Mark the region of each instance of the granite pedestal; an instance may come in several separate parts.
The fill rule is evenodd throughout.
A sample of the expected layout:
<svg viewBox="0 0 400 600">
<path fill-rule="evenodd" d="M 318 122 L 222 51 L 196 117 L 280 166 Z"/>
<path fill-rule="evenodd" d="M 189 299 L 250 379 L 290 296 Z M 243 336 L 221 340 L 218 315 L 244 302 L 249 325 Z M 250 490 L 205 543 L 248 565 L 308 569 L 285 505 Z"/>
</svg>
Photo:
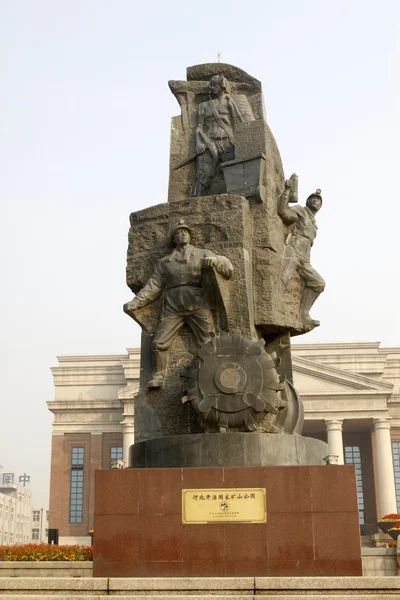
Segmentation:
<svg viewBox="0 0 400 600">
<path fill-rule="evenodd" d="M 94 536 L 94 577 L 180 577 L 185 576 L 224 577 L 247 576 L 362 576 L 362 570 L 356 484 L 354 466 L 330 466 L 293 466 L 197 468 L 130 468 L 122 470 L 101 470 L 96 472 Z M 246 488 L 266 488 L 267 523 L 228 523 L 182 524 L 182 489 Z"/>
</svg>

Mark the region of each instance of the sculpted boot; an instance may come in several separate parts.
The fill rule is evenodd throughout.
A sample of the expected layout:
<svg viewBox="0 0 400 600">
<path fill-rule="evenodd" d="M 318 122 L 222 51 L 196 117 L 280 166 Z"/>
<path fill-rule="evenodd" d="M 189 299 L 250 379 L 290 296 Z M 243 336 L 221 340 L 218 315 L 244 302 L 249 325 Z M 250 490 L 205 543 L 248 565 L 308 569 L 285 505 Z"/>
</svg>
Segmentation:
<svg viewBox="0 0 400 600">
<path fill-rule="evenodd" d="M 166 351 L 154 350 L 154 367 L 152 379 L 148 382 L 148 388 L 153 389 L 162 388 L 164 384 L 165 373 L 167 365 L 168 355 Z"/>
<path fill-rule="evenodd" d="M 320 322 L 318 320 L 314 320 L 310 317 L 309 312 L 314 303 L 319 296 L 320 292 L 316 292 L 309 287 L 305 287 L 303 293 L 300 304 L 300 317 L 304 324 L 314 327 L 320 326 Z"/>
</svg>

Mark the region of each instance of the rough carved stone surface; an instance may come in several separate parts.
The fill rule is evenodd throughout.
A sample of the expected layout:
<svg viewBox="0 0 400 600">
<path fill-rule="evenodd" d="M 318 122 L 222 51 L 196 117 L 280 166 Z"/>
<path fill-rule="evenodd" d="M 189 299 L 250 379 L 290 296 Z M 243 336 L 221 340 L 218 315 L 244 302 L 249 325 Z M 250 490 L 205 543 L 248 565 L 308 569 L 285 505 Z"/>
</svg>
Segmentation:
<svg viewBox="0 0 400 600">
<path fill-rule="evenodd" d="M 288 203 L 297 201 L 297 177 L 293 176 L 286 184 L 278 147 L 266 121 L 260 82 L 237 67 L 216 62 L 187 68 L 187 81 L 170 81 L 169 85 L 181 108 L 181 115 L 172 119 L 168 202 L 132 213 L 130 223 L 127 269 L 127 284 L 138 297 L 124 305 L 126 312 L 142 326 L 141 384 L 135 407 L 135 441 L 163 436 L 221 430 L 294 431 L 301 420 L 298 398 L 291 386 L 290 336 L 305 333 L 317 325 L 308 312 L 321 289 L 322 277 L 317 291 L 315 271 L 302 267 L 309 258 L 309 248 L 302 254 L 290 240 L 301 233 L 303 207 L 289 207 Z M 204 397 L 214 393 L 218 395 L 243 384 L 243 395 L 252 393 L 256 379 L 247 375 L 240 361 L 231 359 L 232 366 L 219 374 L 218 385 L 214 371 L 208 374 L 219 391 L 208 390 L 204 374 L 196 381 L 198 401 L 180 402 L 188 389 L 188 374 L 200 366 L 201 358 L 195 349 L 208 343 L 207 336 L 213 334 L 219 339 L 228 334 L 256 345 L 260 339 L 265 341 L 264 355 L 275 352 L 281 362 L 273 371 L 284 387 L 285 400 L 263 402 L 259 389 L 248 403 L 234 394 L 238 409 L 222 411 L 214 406 L 204 409 Z M 170 263 L 178 247 L 184 272 L 196 271 L 198 291 L 188 294 L 201 296 L 205 313 L 193 316 L 191 303 L 186 303 L 182 314 L 174 313 L 179 321 L 162 336 L 159 332 L 165 330 L 165 308 L 171 287 L 194 284 L 186 277 L 184 282 L 170 276 L 173 269 Z M 195 249 L 191 259 L 185 263 L 185 253 L 174 238 L 170 237 L 171 227 L 180 222 L 190 233 L 190 245 Z M 217 266 L 224 260 L 228 260 L 233 272 L 227 278 Z M 149 296 L 149 291 L 155 280 L 161 293 Z M 188 295 L 187 291 L 173 291 L 174 297 Z M 196 317 L 204 319 L 207 323 L 196 322 Z"/>
</svg>

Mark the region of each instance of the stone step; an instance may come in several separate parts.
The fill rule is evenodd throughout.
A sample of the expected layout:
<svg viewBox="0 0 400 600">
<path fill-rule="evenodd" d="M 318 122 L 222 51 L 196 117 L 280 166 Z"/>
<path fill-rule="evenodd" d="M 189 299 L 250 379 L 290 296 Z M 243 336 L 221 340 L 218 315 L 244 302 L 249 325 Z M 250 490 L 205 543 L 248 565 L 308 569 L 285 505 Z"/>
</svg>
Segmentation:
<svg viewBox="0 0 400 600">
<path fill-rule="evenodd" d="M 236 600 L 264 599 L 291 600 L 298 595 L 304 600 L 314 599 L 323 600 L 371 600 L 375 598 L 382 600 L 400 599 L 400 577 L 269 577 L 217 578 L 92 578 L 12 577 L 0 579 L 0 600 L 41 600 L 47 598 L 55 598 L 59 600 L 99 600 L 107 596 L 113 596 L 119 600 L 138 598 L 149 600 Z"/>
<path fill-rule="evenodd" d="M 161 597 L 171 600 L 248 600 L 260 597 L 275 600 L 293 600 L 298 596 L 303 600 L 372 600 L 375 598 L 379 600 L 398 600 L 400 596 L 397 590 L 386 593 L 382 593 L 377 590 L 370 593 L 360 593 L 360 590 L 354 590 L 350 593 L 343 593 L 336 591 L 329 593 L 322 593 L 319 591 L 305 594 L 292 590 L 290 594 L 282 593 L 272 593 L 256 595 L 231 596 L 222 593 L 209 595 L 210 594 L 196 595 L 186 594 L 182 595 L 166 594 L 162 594 Z M 45 598 L 54 598 L 58 600 L 104 600 L 105 597 L 112 597 L 121 600 L 136 600 L 139 598 L 146 598 L 146 600 L 161 600 L 159 595 L 136 593 L 122 594 L 110 594 L 104 593 L 100 595 L 84 594 L 78 592 L 62 593 L 55 590 L 49 593 L 31 594 L 8 593 L 4 594 L 0 593 L 1 600 L 42 600 Z"/>
</svg>

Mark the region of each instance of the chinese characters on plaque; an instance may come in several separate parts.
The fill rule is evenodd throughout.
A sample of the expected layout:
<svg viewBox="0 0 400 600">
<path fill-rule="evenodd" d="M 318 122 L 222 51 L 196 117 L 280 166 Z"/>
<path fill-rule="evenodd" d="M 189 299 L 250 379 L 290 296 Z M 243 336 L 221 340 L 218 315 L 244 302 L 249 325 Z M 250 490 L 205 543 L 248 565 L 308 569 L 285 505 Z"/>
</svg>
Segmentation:
<svg viewBox="0 0 400 600">
<path fill-rule="evenodd" d="M 266 523 L 266 492 L 265 488 L 240 488 L 238 489 L 186 489 L 182 490 L 182 522 L 188 524 L 194 524 L 220 522 L 228 523 L 231 522 Z"/>
</svg>

